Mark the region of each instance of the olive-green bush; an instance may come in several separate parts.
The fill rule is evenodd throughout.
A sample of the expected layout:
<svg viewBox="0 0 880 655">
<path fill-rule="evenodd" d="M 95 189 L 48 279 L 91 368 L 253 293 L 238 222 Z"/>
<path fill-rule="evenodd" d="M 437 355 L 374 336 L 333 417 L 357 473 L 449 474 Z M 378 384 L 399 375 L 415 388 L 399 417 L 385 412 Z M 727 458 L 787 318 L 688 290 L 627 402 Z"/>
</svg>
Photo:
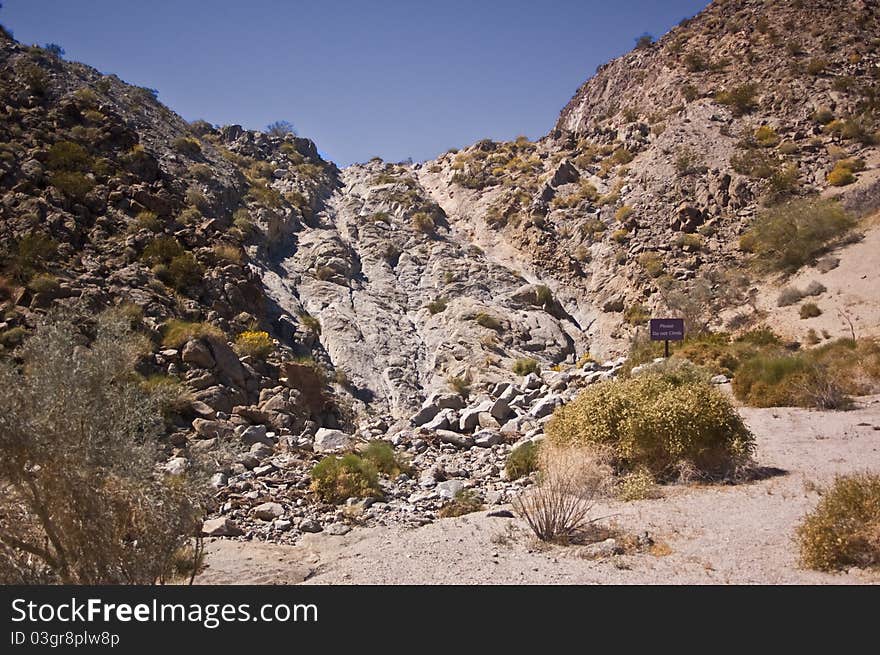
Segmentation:
<svg viewBox="0 0 880 655">
<path fill-rule="evenodd" d="M 350 453 L 340 457 L 331 455 L 322 459 L 311 471 L 311 488 L 323 501 L 338 504 L 352 497 L 373 497 L 381 495 L 378 483 L 378 471 L 374 464 L 354 454 Z"/>
<path fill-rule="evenodd" d="M 796 537 L 800 550 L 801 563 L 807 568 L 826 571 L 841 570 L 851 567 L 880 567 L 880 475 L 865 472 L 851 475 L 837 477 L 834 483 L 824 493 L 818 505 L 797 529 Z"/>
<path fill-rule="evenodd" d="M 711 477 L 728 476 L 750 460 L 754 447 L 754 437 L 729 401 L 712 385 L 700 381 L 676 382 L 659 374 L 650 373 L 627 379 L 620 379 L 592 386 L 571 402 L 557 409 L 547 427 L 547 437 L 554 445 L 593 446 L 608 449 L 613 464 L 620 473 L 642 469 L 648 471 L 658 480 L 669 480 L 682 470 L 693 470 Z"/>
</svg>

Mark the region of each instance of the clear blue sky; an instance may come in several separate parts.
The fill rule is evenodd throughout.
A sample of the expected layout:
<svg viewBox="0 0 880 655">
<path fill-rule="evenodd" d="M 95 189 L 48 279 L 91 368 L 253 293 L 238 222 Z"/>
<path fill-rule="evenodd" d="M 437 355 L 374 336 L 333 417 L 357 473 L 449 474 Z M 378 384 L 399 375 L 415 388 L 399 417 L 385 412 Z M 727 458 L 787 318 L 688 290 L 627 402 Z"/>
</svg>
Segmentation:
<svg viewBox="0 0 880 655">
<path fill-rule="evenodd" d="M 708 0 L 469 0 L 334 0 L 244 0 L 3 0 L 0 21 L 22 43 L 57 43 L 66 50 L 66 58 L 83 62 L 135 84 L 159 89 L 159 99 L 188 120 L 202 118 L 216 124 L 238 123 L 256 130 L 275 120 L 292 121 L 300 135 L 314 139 L 322 153 L 342 166 L 378 155 L 389 161 L 429 159 L 452 147 L 461 147 L 483 138 L 510 139 L 522 133 L 534 139 L 550 131 L 564 105 L 598 65 L 633 48 L 635 39 L 645 31 L 659 37 L 683 18 L 699 12 Z"/>
</svg>

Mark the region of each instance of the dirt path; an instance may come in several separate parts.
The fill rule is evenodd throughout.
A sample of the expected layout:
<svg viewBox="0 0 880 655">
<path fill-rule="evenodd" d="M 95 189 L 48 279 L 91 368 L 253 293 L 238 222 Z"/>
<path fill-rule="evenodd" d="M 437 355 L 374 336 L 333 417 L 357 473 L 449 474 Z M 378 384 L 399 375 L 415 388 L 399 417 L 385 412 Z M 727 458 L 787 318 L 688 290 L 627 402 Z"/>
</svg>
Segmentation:
<svg viewBox="0 0 880 655">
<path fill-rule="evenodd" d="M 484 511 L 455 519 L 446 519 L 418 529 L 360 528 L 344 536 L 311 535 L 298 546 L 288 547 L 221 540 L 208 545 L 208 569 L 198 579 L 204 583 L 354 584 L 401 583 L 451 584 L 634 583 L 703 584 L 729 583 L 880 584 L 880 572 L 819 573 L 798 569 L 793 533 L 801 518 L 819 499 L 815 486 L 832 480 L 835 474 L 867 469 L 880 470 L 880 395 L 861 399 L 858 410 L 840 413 L 792 409 L 742 409 L 743 415 L 758 438 L 758 461 L 762 466 L 782 468 L 786 473 L 746 485 L 665 488 L 663 498 L 628 503 L 610 502 L 596 508 L 598 515 L 610 515 L 621 529 L 635 533 L 649 532 L 661 546 L 652 555 L 648 552 L 585 560 L 583 547 L 544 546 L 535 542 L 519 519 L 491 518 Z"/>
</svg>

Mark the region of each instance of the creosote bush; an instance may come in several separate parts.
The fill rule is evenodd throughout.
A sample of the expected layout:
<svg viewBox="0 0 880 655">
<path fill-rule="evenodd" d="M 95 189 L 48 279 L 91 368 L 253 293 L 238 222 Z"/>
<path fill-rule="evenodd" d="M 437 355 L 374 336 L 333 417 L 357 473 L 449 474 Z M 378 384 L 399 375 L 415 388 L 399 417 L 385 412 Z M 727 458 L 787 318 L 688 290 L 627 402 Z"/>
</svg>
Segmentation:
<svg viewBox="0 0 880 655">
<path fill-rule="evenodd" d="M 326 502 L 337 504 L 345 501 L 349 498 L 377 497 L 381 495 L 378 483 L 378 471 L 374 464 L 354 454 L 350 453 L 340 457 L 331 454 L 319 461 L 311 471 L 311 488 L 320 498 Z"/>
<path fill-rule="evenodd" d="M 731 404 L 715 387 L 703 381 L 675 381 L 660 374 L 647 374 L 629 379 L 620 379 L 592 386 L 571 402 L 557 409 L 546 429 L 548 439 L 555 445 L 596 446 L 609 449 L 612 463 L 619 472 L 648 471 L 659 481 L 673 479 L 682 471 L 693 470 L 710 477 L 729 476 L 750 460 L 754 447 L 754 437 Z"/>
<path fill-rule="evenodd" d="M 821 310 L 815 303 L 809 302 L 802 305 L 799 310 L 799 315 L 801 319 L 805 319 L 817 317 L 823 314 Z"/>
<path fill-rule="evenodd" d="M 880 566 L 880 474 L 865 472 L 837 477 L 833 484 L 824 492 L 815 510 L 806 516 L 796 533 L 801 562 L 807 568 L 825 571 L 844 570 L 852 566 L 865 568 Z"/>
<path fill-rule="evenodd" d="M 5 488 L 0 500 L 0 583 L 149 584 L 171 577 L 175 553 L 198 533 L 208 488 L 194 466 L 184 477 L 157 473 L 158 438 L 164 429 L 160 404 L 145 391 L 133 368 L 144 350 L 143 340 L 132 333 L 127 322 L 109 311 L 95 319 L 84 314 L 57 314 L 45 319 L 17 353 L 24 363 L 21 367 L 10 361 L 0 362 L 0 377 L 5 391 L 0 398 L 0 474 Z M 72 374 L 78 383 L 69 384 Z"/>
</svg>

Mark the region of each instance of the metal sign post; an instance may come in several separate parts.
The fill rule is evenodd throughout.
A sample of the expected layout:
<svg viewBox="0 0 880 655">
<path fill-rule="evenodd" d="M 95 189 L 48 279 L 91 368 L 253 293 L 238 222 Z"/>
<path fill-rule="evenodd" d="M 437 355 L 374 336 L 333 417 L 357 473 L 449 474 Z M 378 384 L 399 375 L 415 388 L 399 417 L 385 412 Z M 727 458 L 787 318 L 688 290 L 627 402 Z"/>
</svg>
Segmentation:
<svg viewBox="0 0 880 655">
<path fill-rule="evenodd" d="M 664 340 L 664 354 L 665 358 L 669 358 L 669 341 L 680 341 L 684 339 L 684 320 L 681 318 L 662 318 L 658 319 L 650 319 L 649 323 L 650 339 L 654 341 Z"/>
</svg>

